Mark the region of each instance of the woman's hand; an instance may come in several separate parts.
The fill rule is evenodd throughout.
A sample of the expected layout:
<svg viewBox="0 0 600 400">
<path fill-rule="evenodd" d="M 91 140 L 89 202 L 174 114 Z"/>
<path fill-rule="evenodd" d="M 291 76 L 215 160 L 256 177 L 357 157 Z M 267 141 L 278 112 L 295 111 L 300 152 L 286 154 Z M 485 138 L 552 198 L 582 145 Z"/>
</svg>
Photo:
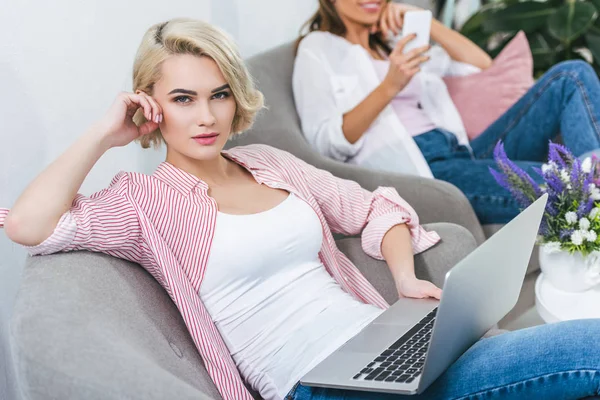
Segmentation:
<svg viewBox="0 0 600 400">
<path fill-rule="evenodd" d="M 373 26 L 371 33 L 376 33 L 377 31 L 381 31 L 386 39 L 391 32 L 394 36 L 401 33 L 403 24 L 404 14 L 408 11 L 419 11 L 424 9 L 411 5 L 388 2 L 385 6 L 382 12 L 381 16 L 377 25 Z"/>
<path fill-rule="evenodd" d="M 430 45 L 423 46 L 412 50 L 405 54 L 403 52 L 405 45 L 416 37 L 414 33 L 401 39 L 389 55 L 389 61 L 390 63 L 388 72 L 381 84 L 389 88 L 396 94 L 401 91 L 420 70 L 420 65 L 425 61 L 429 60 L 429 56 L 423 54 L 430 49 Z"/>
<path fill-rule="evenodd" d="M 417 298 L 421 299 L 424 298 L 430 298 L 441 299 L 442 290 L 429 281 L 420 280 L 413 276 L 409 277 L 404 277 L 397 280 L 396 285 L 397 290 L 400 297 Z"/>
<path fill-rule="evenodd" d="M 117 98 L 103 118 L 96 125 L 104 135 L 109 147 L 115 147 L 124 146 L 141 136 L 145 135 L 152 132 L 158 128 L 160 122 L 162 122 L 162 110 L 158 104 L 152 97 L 141 91 L 135 93 L 122 92 Z M 148 121 L 138 127 L 133 121 L 133 117 L 139 108 L 143 109 L 144 115 Z"/>
</svg>

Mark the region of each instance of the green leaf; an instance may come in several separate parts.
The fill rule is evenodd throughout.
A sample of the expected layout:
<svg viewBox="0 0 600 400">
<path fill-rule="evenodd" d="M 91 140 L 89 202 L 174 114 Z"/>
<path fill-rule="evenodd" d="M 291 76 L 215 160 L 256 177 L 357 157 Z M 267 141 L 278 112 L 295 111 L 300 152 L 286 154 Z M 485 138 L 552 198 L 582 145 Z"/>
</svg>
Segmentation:
<svg viewBox="0 0 600 400">
<path fill-rule="evenodd" d="M 596 10 L 600 12 L 600 0 L 588 0 L 595 6 Z"/>
<path fill-rule="evenodd" d="M 548 20 L 548 27 L 550 34 L 560 40 L 567 45 L 586 32 L 587 32 L 597 18 L 598 12 L 593 4 L 581 2 L 570 2 L 557 10 Z"/>
<path fill-rule="evenodd" d="M 469 18 L 463 25 L 460 31 L 463 35 L 468 36 L 472 33 L 481 30 L 483 22 L 488 18 L 495 9 L 499 8 L 499 4 L 493 3 L 483 7 Z"/>
<path fill-rule="evenodd" d="M 491 34 L 483 32 L 484 31 L 477 31 L 468 35 L 467 37 L 477 45 L 485 51 L 488 52 L 488 43 L 491 36 Z"/>
<path fill-rule="evenodd" d="M 585 35 L 587 46 L 591 52 L 596 63 L 600 63 L 600 28 L 592 27 Z"/>
<path fill-rule="evenodd" d="M 560 49 L 551 45 L 542 33 L 532 33 L 528 38 L 534 62 L 534 69 L 547 69 L 556 63 L 556 59 L 557 53 Z"/>
<path fill-rule="evenodd" d="M 487 19 L 482 24 L 484 30 L 491 33 L 500 32 L 515 32 L 522 30 L 527 33 L 535 31 L 546 24 L 549 16 L 553 15 L 557 10 L 545 2 L 527 1 L 509 5 L 502 9 L 491 11 Z"/>
</svg>

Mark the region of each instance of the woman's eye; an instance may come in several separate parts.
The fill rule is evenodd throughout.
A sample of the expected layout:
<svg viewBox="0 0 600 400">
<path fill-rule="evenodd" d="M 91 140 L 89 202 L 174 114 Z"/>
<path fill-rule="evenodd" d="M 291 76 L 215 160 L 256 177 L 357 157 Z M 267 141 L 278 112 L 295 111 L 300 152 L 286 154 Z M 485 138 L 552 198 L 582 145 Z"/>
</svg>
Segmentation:
<svg viewBox="0 0 600 400">
<path fill-rule="evenodd" d="M 192 99 L 188 96 L 179 96 L 174 98 L 174 101 L 178 103 L 189 103 L 191 100 Z"/>
<path fill-rule="evenodd" d="M 230 96 L 229 92 L 220 92 L 213 95 L 214 100 L 215 99 L 221 100 L 226 98 Z"/>
</svg>

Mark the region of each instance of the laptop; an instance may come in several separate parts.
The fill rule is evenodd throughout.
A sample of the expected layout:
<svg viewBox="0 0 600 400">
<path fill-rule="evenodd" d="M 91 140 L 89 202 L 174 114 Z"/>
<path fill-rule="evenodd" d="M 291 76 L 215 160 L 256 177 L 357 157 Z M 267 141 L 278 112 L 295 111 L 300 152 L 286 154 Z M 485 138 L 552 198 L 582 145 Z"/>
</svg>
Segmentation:
<svg viewBox="0 0 600 400">
<path fill-rule="evenodd" d="M 308 386 L 394 393 L 408 395 L 421 393 L 457 359 L 513 308 L 518 299 L 547 200 L 546 193 L 484 243 L 457 264 L 446 274 L 441 300 L 401 298 L 357 334 L 320 363 L 300 380 L 301 384 Z"/>
</svg>

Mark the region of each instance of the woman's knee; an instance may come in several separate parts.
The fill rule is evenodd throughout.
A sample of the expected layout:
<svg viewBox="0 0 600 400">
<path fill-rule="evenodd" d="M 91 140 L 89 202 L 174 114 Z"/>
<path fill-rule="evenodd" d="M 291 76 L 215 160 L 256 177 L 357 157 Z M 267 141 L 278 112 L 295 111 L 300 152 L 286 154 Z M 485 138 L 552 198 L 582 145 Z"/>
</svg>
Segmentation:
<svg viewBox="0 0 600 400">
<path fill-rule="evenodd" d="M 587 81 L 592 80 L 598 81 L 597 75 L 592 66 L 588 63 L 582 60 L 567 60 L 559 63 L 552 67 L 548 72 L 549 74 L 556 73 L 567 73 L 573 77 L 578 79 Z"/>
<path fill-rule="evenodd" d="M 600 319 L 582 319 L 562 322 L 545 326 L 544 333 L 539 337 L 540 341 L 538 341 L 539 349 L 543 352 L 554 352 L 554 360 L 561 360 L 572 369 L 593 369 L 600 372 L 600 346 L 596 345 L 600 342 Z"/>
</svg>

